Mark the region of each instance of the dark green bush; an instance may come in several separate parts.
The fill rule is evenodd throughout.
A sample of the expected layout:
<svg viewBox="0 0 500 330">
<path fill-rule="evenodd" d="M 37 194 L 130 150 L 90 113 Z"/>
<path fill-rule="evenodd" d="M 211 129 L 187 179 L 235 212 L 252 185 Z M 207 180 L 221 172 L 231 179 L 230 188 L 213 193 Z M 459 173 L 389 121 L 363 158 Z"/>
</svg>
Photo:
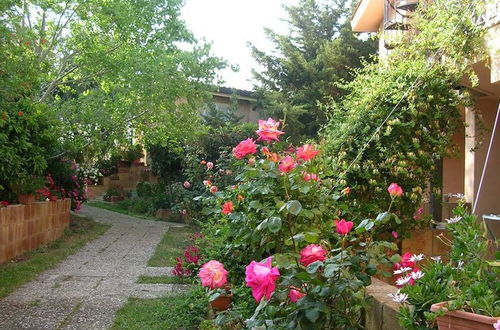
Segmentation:
<svg viewBox="0 0 500 330">
<path fill-rule="evenodd" d="M 149 182 L 141 182 L 137 184 L 136 191 L 138 196 L 141 197 L 151 197 L 152 195 L 152 184 Z"/>
</svg>

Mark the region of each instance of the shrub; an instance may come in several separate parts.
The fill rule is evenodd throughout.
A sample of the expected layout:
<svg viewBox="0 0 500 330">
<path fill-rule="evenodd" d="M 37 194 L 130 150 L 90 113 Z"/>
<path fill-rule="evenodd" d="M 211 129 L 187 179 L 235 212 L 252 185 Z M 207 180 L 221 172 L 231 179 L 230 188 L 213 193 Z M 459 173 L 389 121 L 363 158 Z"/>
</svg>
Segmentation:
<svg viewBox="0 0 500 330">
<path fill-rule="evenodd" d="M 404 233 L 424 223 L 412 221 L 412 216 L 422 203 L 429 200 L 426 194 L 428 183 L 432 184 L 432 194 L 440 197 L 442 184 L 435 176 L 437 163 L 441 158 L 454 155 L 451 138 L 462 119 L 459 106 L 472 105 L 467 91 L 459 87 L 465 75 L 473 82 L 477 80 L 468 60 L 472 58 L 480 59 L 483 53 L 482 38 L 485 29 L 474 21 L 482 12 L 482 1 L 472 2 L 465 0 L 423 2 L 413 17 L 415 24 L 414 29 L 419 33 L 408 33 L 387 58 L 366 66 L 358 71 L 355 79 L 343 87 L 351 93 L 341 101 L 335 101 L 325 106 L 331 118 L 329 124 L 322 129 L 325 163 L 331 164 L 328 174 L 342 187 L 348 186 L 353 190 L 350 199 L 353 215 L 376 215 L 387 201 L 386 188 L 390 182 L 400 182 L 406 192 L 397 211 L 403 221 L 400 233 Z"/>
<path fill-rule="evenodd" d="M 152 195 L 152 184 L 148 182 L 141 182 L 139 183 L 138 183 L 136 188 L 137 194 L 140 197 L 151 197 Z"/>
<path fill-rule="evenodd" d="M 211 189 L 210 197 L 201 198 L 205 206 L 203 212 L 212 218 L 206 226 L 206 246 L 201 248 L 203 254 L 208 250 L 207 258 L 217 257 L 229 272 L 230 281 L 237 285 L 245 279 L 248 287 L 253 285 L 249 280 L 249 267 L 264 259 L 259 267 L 273 267 L 273 272 L 279 271 L 279 278 L 269 279 L 268 287 L 262 292 L 252 286 L 252 294 L 259 305 L 246 327 L 265 326 L 280 328 L 358 328 L 361 323 L 362 310 L 366 305 L 363 289 L 371 283 L 371 276 L 379 272 L 378 265 L 390 265 L 385 250 L 396 249 L 396 244 L 377 239 L 379 233 L 388 231 L 399 222 L 399 218 L 390 212 L 392 206 L 397 207 L 401 198 L 395 194 L 388 201 L 388 210 L 372 218 L 366 217 L 349 218 L 347 222 L 342 219 L 351 214 L 347 202 L 348 192 L 335 188 L 333 180 L 323 178 L 325 165 L 318 162 L 316 155 L 319 151 L 312 145 L 305 145 L 297 148 L 278 142 L 255 145 L 248 140 L 236 147 L 232 165 L 237 168 L 236 175 L 237 185 L 216 191 Z M 260 138 L 278 139 L 277 124 L 270 121 L 259 126 Z M 303 298 L 292 302 L 289 298 L 291 287 Z M 301 255 L 310 250 L 321 250 L 321 255 L 305 257 Z M 272 136 L 265 135 L 267 129 Z M 247 270 L 246 279 L 244 270 L 245 265 Z M 260 293 L 266 292 L 263 299 Z"/>
</svg>

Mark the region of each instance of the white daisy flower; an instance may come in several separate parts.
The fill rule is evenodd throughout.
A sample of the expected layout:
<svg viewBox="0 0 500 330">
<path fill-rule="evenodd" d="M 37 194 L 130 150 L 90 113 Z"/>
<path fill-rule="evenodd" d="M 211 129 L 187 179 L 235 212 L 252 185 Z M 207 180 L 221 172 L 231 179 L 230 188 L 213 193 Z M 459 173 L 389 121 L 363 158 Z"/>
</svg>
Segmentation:
<svg viewBox="0 0 500 330">
<path fill-rule="evenodd" d="M 413 272 L 410 274 L 411 278 L 414 278 L 412 279 L 417 280 L 421 278 L 425 275 L 422 271 L 418 270 L 420 271 Z"/>
<path fill-rule="evenodd" d="M 432 260 L 439 263 L 440 261 L 441 263 L 441 256 L 434 256 L 430 258 L 432 259 Z"/>
<path fill-rule="evenodd" d="M 394 271 L 393 274 L 396 275 L 397 275 L 408 272 L 409 271 L 413 269 L 410 267 L 404 267 Z"/>
<path fill-rule="evenodd" d="M 402 293 L 401 294 L 399 289 L 396 293 L 388 294 L 392 299 L 394 301 L 398 303 L 403 303 L 407 301 L 409 295 Z"/>
<path fill-rule="evenodd" d="M 409 282 L 409 281 L 413 278 L 409 275 L 405 277 L 401 277 L 396 280 L 396 285 L 399 286 L 403 286 Z"/>
<path fill-rule="evenodd" d="M 412 255 L 412 258 L 411 256 L 410 261 L 415 262 L 417 262 L 423 260 L 424 256 L 425 255 L 421 253 L 421 254 L 416 255 Z"/>
<path fill-rule="evenodd" d="M 455 217 L 448 219 L 444 220 L 449 224 L 453 224 L 456 223 L 462 219 L 460 218 L 462 217 L 459 216 Z"/>
</svg>

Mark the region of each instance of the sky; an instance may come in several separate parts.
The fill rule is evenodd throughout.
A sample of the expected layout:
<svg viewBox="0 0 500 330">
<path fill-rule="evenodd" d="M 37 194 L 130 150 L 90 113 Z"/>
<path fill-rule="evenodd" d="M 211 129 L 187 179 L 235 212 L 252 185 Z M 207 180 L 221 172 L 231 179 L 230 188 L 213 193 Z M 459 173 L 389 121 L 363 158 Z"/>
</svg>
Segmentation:
<svg viewBox="0 0 500 330">
<path fill-rule="evenodd" d="M 235 73 L 228 69 L 221 71 L 220 75 L 225 81 L 224 86 L 250 90 L 254 84 L 250 81 L 252 77 L 250 69 L 259 67 L 252 57 L 246 42 L 250 42 L 262 50 L 269 52 L 273 49 L 272 43 L 265 38 L 264 27 L 268 27 L 279 33 L 287 33 L 287 24 L 281 20 L 288 17 L 281 5 L 292 5 L 297 4 L 298 0 L 185 0 L 185 6 L 182 12 L 182 17 L 197 39 L 205 38 L 207 42 L 212 42 L 212 50 L 214 55 L 224 58 L 232 65 L 238 65 L 240 70 Z"/>
</svg>

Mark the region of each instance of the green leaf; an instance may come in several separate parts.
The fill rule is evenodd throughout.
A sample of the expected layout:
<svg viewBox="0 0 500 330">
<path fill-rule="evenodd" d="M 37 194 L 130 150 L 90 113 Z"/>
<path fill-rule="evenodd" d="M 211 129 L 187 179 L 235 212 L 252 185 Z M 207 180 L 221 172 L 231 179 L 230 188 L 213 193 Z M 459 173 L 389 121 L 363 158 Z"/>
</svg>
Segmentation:
<svg viewBox="0 0 500 330">
<path fill-rule="evenodd" d="M 280 268 L 287 268 L 290 264 L 290 260 L 288 255 L 282 254 L 275 254 L 273 257 L 273 259 Z"/>
<path fill-rule="evenodd" d="M 372 227 L 373 229 L 374 223 L 373 221 L 369 221 L 365 227 L 365 228 L 368 232 Z"/>
<path fill-rule="evenodd" d="M 325 267 L 324 272 L 324 276 L 328 278 L 330 278 L 334 276 L 340 268 L 341 267 L 337 264 L 327 264 Z"/>
<path fill-rule="evenodd" d="M 316 273 L 321 266 L 323 266 L 323 262 L 321 261 L 315 261 L 307 266 L 306 271 L 311 274 L 312 274 Z"/>
<path fill-rule="evenodd" d="M 268 224 L 268 219 L 263 220 L 259 225 L 258 225 L 256 229 L 259 230 L 259 231 L 264 229 L 267 228 Z"/>
<path fill-rule="evenodd" d="M 383 213 L 379 213 L 376 218 L 376 221 L 383 222 L 385 222 L 389 220 L 390 216 L 391 215 L 387 212 L 381 212 Z"/>
<path fill-rule="evenodd" d="M 311 276 L 306 272 L 301 272 L 297 273 L 294 277 L 302 281 L 309 281 L 311 280 Z"/>
<path fill-rule="evenodd" d="M 282 224 L 282 222 L 281 218 L 277 217 L 271 217 L 273 218 L 269 219 L 267 226 L 270 231 L 274 233 L 278 232 L 281 228 Z"/>
<path fill-rule="evenodd" d="M 262 205 L 259 201 L 255 200 L 254 200 L 249 203 L 249 208 L 252 208 L 257 210 L 262 209 Z"/>
<path fill-rule="evenodd" d="M 302 206 L 300 202 L 296 200 L 292 200 L 288 202 L 287 203 L 287 211 L 292 214 L 294 215 L 298 215 L 302 209 Z"/>
<path fill-rule="evenodd" d="M 304 233 L 301 233 L 294 235 L 293 238 L 296 243 L 300 243 L 300 242 L 304 241 L 305 237 L 305 234 Z"/>
<path fill-rule="evenodd" d="M 319 239 L 319 234 L 315 232 L 306 232 L 304 236 L 306 242 L 311 243 L 317 243 Z"/>
<path fill-rule="evenodd" d="M 305 313 L 307 318 L 313 323 L 316 322 L 319 317 L 319 309 L 317 308 L 309 308 L 311 309 L 307 309 Z"/>
<path fill-rule="evenodd" d="M 209 298 L 209 302 L 211 302 L 218 298 L 221 294 L 222 293 L 215 291 L 217 292 L 215 292 L 211 294 L 210 294 Z"/>
<path fill-rule="evenodd" d="M 309 186 L 301 186 L 299 189 L 300 192 L 304 194 L 306 194 L 310 191 L 311 187 Z"/>
</svg>

